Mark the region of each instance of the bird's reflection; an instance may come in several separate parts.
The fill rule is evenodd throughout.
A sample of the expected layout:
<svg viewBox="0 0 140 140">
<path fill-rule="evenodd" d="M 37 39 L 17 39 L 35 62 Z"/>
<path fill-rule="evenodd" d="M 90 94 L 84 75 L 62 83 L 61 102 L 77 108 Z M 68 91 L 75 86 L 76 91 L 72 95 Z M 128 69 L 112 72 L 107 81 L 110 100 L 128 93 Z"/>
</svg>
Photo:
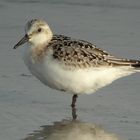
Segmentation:
<svg viewBox="0 0 140 140">
<path fill-rule="evenodd" d="M 77 120 L 76 119 L 76 108 L 72 108 L 72 116 L 75 117 L 71 120 L 63 120 L 59 122 L 54 122 L 53 125 L 49 125 L 41 126 L 41 130 L 36 131 L 24 139 L 22 140 L 120 140 L 113 134 L 111 134 L 106 132 L 100 127 L 96 125 L 91 123 L 87 123 Z"/>
<path fill-rule="evenodd" d="M 89 123 L 82 122 L 77 120 L 75 121 L 65 120 L 63 120 L 59 122 L 56 122 L 52 125 L 50 125 L 42 126 L 42 130 L 37 131 L 32 134 L 31 134 L 26 138 L 23 140 L 120 140 L 113 134 L 111 134 L 104 131 L 103 129 L 96 125 Z"/>
<path fill-rule="evenodd" d="M 73 120 L 76 120 L 77 118 L 77 112 L 76 114 L 77 110 L 76 107 L 71 107 L 72 112 L 72 116 Z"/>
</svg>

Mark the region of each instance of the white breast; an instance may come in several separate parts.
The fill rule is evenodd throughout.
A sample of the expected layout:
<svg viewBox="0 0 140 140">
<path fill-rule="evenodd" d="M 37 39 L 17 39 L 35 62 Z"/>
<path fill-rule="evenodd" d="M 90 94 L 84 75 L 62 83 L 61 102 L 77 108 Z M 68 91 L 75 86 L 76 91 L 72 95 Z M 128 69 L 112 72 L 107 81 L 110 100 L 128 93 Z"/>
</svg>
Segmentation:
<svg viewBox="0 0 140 140">
<path fill-rule="evenodd" d="M 52 58 L 52 53 L 50 52 L 46 54 L 48 55 L 44 57 L 42 61 L 34 62 L 32 60 L 31 56 L 30 51 L 27 51 L 26 50 L 24 59 L 25 63 L 33 75 L 37 77 L 41 82 L 50 87 L 55 89 L 68 91 L 68 92 L 72 93 L 81 94 L 89 94 L 94 92 L 98 89 L 111 83 L 115 80 L 121 77 L 126 76 L 135 72 L 128 67 L 118 67 L 112 68 L 114 67 L 89 68 L 81 69 L 75 69 L 69 70 L 71 69 L 65 69 L 62 64 Z"/>
</svg>

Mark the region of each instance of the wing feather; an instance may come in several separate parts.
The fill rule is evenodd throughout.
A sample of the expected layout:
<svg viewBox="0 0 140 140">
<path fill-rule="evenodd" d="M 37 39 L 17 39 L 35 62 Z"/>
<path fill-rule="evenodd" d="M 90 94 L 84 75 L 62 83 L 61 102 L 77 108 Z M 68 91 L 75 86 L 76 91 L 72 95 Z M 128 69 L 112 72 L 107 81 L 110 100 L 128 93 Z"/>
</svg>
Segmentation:
<svg viewBox="0 0 140 140">
<path fill-rule="evenodd" d="M 111 55 L 107 52 L 101 49 L 96 47 L 97 46 L 89 42 L 83 40 L 79 40 L 73 39 L 69 37 L 61 35 L 54 35 L 54 36 L 49 45 L 52 49 L 53 47 L 53 55 L 54 59 L 56 59 L 61 62 L 68 66 L 81 67 L 90 67 L 95 66 L 93 67 L 111 66 L 129 66 L 136 67 L 140 66 L 140 61 L 136 60 L 123 59 L 114 57 L 115 56 Z"/>
</svg>

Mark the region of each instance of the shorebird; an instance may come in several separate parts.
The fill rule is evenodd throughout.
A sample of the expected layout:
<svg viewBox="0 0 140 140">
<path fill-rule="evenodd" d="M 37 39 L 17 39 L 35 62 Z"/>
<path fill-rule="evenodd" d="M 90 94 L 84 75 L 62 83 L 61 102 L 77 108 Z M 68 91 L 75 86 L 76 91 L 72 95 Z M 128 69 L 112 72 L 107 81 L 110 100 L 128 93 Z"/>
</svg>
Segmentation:
<svg viewBox="0 0 140 140">
<path fill-rule="evenodd" d="M 37 19 L 33 19 L 28 22 L 25 27 L 25 35 L 14 47 L 14 49 L 25 43 L 28 43 L 25 47 L 24 58 L 25 63 L 32 74 L 36 77 L 43 83 L 51 88 L 73 94 L 71 107 L 72 106 L 74 109 L 76 101 L 78 94 L 90 94 L 107 85 L 112 83 L 115 80 L 122 77 L 127 76 L 136 72 L 139 72 L 140 62 L 139 60 L 134 60 L 124 59 L 116 57 L 101 49 L 96 47 L 95 45 L 89 42 L 82 40 L 75 39 L 63 35 L 59 35 L 53 34 L 48 24 L 43 20 Z"/>
</svg>

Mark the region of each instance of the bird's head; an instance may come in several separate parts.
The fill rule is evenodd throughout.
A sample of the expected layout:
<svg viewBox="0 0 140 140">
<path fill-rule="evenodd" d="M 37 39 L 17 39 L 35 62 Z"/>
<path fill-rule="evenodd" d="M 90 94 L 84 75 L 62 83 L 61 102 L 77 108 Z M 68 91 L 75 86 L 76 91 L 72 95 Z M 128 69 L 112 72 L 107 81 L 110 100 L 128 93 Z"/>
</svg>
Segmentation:
<svg viewBox="0 0 140 140">
<path fill-rule="evenodd" d="M 14 46 L 14 50 L 15 49 L 21 45 L 27 42 L 28 42 L 34 46 L 42 45 L 47 43 L 51 40 L 53 35 L 51 30 L 46 22 L 42 20 L 36 19 L 32 19 L 34 20 L 31 20 L 26 24 L 25 29 L 25 34 L 23 38 Z"/>
</svg>

